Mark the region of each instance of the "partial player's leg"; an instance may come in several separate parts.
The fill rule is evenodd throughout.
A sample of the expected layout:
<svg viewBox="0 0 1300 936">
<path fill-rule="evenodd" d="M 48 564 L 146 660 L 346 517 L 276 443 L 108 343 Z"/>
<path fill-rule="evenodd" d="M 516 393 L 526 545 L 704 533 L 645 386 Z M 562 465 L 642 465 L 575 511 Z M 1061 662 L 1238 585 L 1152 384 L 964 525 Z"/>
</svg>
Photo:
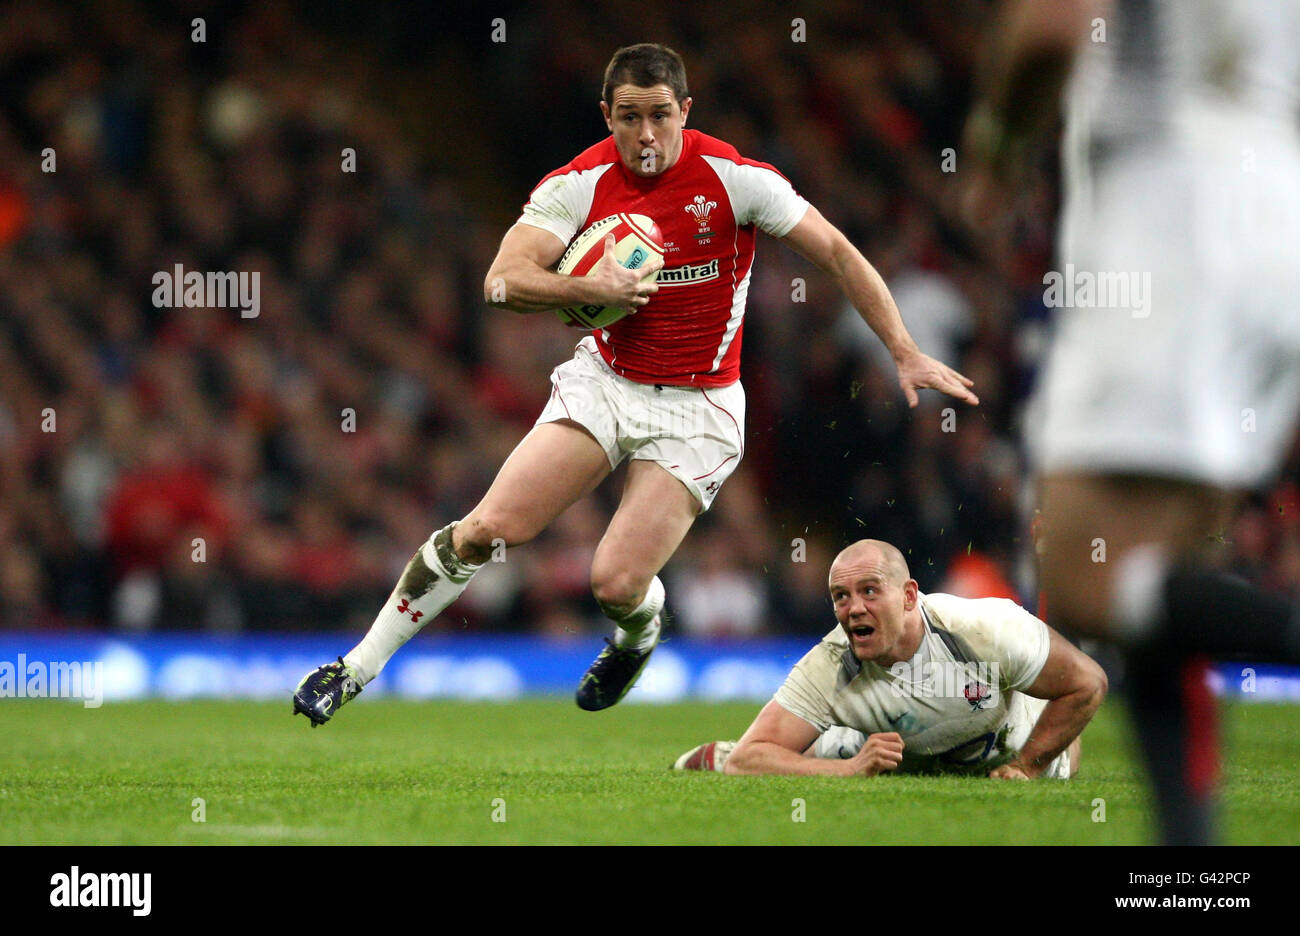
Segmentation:
<svg viewBox="0 0 1300 936">
<path fill-rule="evenodd" d="M 1210 490 L 1197 485 L 1152 479 L 1128 479 L 1100 476 L 1054 476 L 1044 479 L 1042 495 L 1041 583 L 1050 622 L 1063 632 L 1116 640 L 1116 596 L 1127 580 L 1142 574 L 1142 556 L 1152 553 L 1189 557 L 1198 552 L 1221 515 L 1220 505 Z M 1210 841 L 1214 793 L 1203 762 L 1204 752 L 1215 750 L 1215 722 L 1202 711 L 1189 711 L 1181 686 L 1185 659 L 1181 652 L 1167 654 L 1126 652 L 1127 696 L 1143 756 L 1153 781 L 1160 813 L 1161 841 Z"/>
<path fill-rule="evenodd" d="M 1188 843 L 1209 842 L 1217 758 L 1215 710 L 1203 684 L 1205 655 L 1250 654 L 1262 659 L 1295 659 L 1294 610 L 1287 603 L 1208 569 L 1202 562 L 1206 548 L 1221 534 L 1228 498 L 1208 487 L 1168 480 L 1058 474 L 1043 481 L 1042 585 L 1051 621 L 1065 631 L 1118 641 L 1125 648 L 1130 706 L 1161 808 L 1162 841 Z"/>
<path fill-rule="evenodd" d="M 571 421 L 564 420 L 536 425 L 507 459 L 482 501 L 461 521 L 438 530 L 414 553 L 391 595 L 363 640 L 339 662 L 305 677 L 294 696 L 294 711 L 308 715 L 314 726 L 322 723 L 379 673 L 391 655 L 463 593 L 473 575 L 491 555 L 494 548 L 506 548 L 530 541 L 571 504 L 592 490 L 612 469 L 605 451 L 587 431 Z M 325 669 L 337 669 L 339 678 L 326 679 Z"/>
<path fill-rule="evenodd" d="M 665 591 L 657 575 L 681 543 L 699 511 L 700 503 L 677 478 L 653 461 L 635 459 L 629 463 L 625 489 L 618 509 L 596 551 L 592 569 L 592 592 L 604 612 L 616 625 L 614 638 L 585 674 L 576 695 L 580 707 L 593 711 L 610 707 L 624 696 L 644 668 L 659 638 Z"/>
<path fill-rule="evenodd" d="M 1162 479 L 1056 474 L 1042 481 L 1041 585 L 1051 619 L 1070 632 L 1110 640 L 1120 639 L 1112 613 L 1116 587 L 1123 578 L 1136 576 L 1142 556 L 1155 554 L 1196 560 L 1221 531 L 1224 520 L 1224 499 L 1211 489 L 1199 485 Z"/>
<path fill-rule="evenodd" d="M 566 509 L 595 488 L 612 470 L 606 453 L 589 432 L 568 419 L 536 425 L 505 462 L 485 496 L 455 527 L 451 535 L 457 559 L 470 565 L 480 565 L 490 558 L 494 548 L 515 546 L 532 540 Z"/>
<path fill-rule="evenodd" d="M 374 678 L 393 652 L 462 594 L 473 574 L 489 559 L 494 548 L 507 548 L 529 542 L 575 501 L 591 491 L 612 470 L 603 449 L 585 430 L 569 422 L 552 422 L 535 426 L 506 460 L 482 501 L 462 520 L 437 531 L 412 558 L 386 606 L 363 641 L 344 658 L 355 667 L 363 684 Z"/>
<path fill-rule="evenodd" d="M 1045 480 L 1043 492 L 1044 548 L 1042 575 L 1050 615 L 1071 630 L 1134 646 L 1174 647 L 1185 656 L 1199 654 L 1281 662 L 1300 662 L 1300 611 L 1294 604 L 1211 569 L 1205 561 L 1208 549 L 1219 548 L 1234 498 L 1204 486 L 1166 480 L 1056 475 Z"/>
<path fill-rule="evenodd" d="M 616 621 L 625 618 L 641 604 L 654 578 L 675 552 L 692 525 L 699 511 L 699 503 L 680 481 L 653 461 L 634 460 L 629 463 L 624 491 L 617 509 L 595 552 L 591 573 L 593 595 L 608 617 Z"/>
</svg>

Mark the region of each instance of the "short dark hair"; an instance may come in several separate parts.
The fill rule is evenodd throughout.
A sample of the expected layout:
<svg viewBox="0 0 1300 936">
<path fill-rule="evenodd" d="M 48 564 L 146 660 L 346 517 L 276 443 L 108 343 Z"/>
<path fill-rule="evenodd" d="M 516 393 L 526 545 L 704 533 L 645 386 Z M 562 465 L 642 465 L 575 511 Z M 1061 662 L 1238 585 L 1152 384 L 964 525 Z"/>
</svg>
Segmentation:
<svg viewBox="0 0 1300 936">
<path fill-rule="evenodd" d="M 652 87 L 659 84 L 665 84 L 670 88 L 679 104 L 689 96 L 684 63 L 680 55 L 667 46 L 653 43 L 641 43 L 617 49 L 605 70 L 601 97 L 611 109 L 613 91 L 619 85 L 630 84 L 640 87 Z"/>
</svg>

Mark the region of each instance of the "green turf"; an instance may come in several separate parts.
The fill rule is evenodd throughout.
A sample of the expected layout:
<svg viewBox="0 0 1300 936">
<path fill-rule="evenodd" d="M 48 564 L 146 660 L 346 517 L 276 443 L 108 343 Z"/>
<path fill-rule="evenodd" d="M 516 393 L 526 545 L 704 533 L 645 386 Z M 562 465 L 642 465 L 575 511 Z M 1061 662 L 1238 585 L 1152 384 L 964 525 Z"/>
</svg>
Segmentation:
<svg viewBox="0 0 1300 936">
<path fill-rule="evenodd" d="M 276 704 L 198 702 L 111 704 L 94 711 L 61 701 L 5 701 L 0 715 L 0 843 L 786 843 L 1136 843 L 1148 840 L 1150 826 L 1146 788 L 1128 755 L 1127 729 L 1118 706 L 1108 702 L 1084 736 L 1083 774 L 1071 782 L 1006 783 L 977 778 L 887 776 L 870 779 L 769 777 L 739 778 L 668 771 L 674 757 L 700 741 L 737 737 L 757 709 L 754 705 L 623 706 L 598 714 L 580 712 L 570 701 L 540 700 L 501 704 L 361 700 L 320 730 L 288 715 L 288 699 Z M 1226 839 L 1236 843 L 1300 843 L 1300 706 L 1237 705 L 1226 709 Z M 206 822 L 192 822 L 195 797 L 205 800 Z M 1097 798 L 1105 799 L 1105 823 L 1092 821 Z M 504 802 L 505 822 L 493 822 L 494 801 Z M 805 821 L 793 821 L 801 799 Z"/>
</svg>

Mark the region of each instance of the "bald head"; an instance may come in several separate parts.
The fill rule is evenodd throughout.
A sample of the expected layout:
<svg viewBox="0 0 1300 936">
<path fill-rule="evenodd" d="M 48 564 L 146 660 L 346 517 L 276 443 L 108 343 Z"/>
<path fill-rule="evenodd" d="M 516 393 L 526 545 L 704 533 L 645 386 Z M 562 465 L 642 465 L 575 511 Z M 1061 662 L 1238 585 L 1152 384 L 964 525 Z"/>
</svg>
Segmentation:
<svg viewBox="0 0 1300 936">
<path fill-rule="evenodd" d="M 911 580 L 906 561 L 898 549 L 887 542 L 865 539 L 854 543 L 842 551 L 831 564 L 828 584 L 836 617 L 857 660 L 869 660 L 883 666 L 909 659 L 915 654 L 923 636 L 924 627 L 919 608 L 919 596 L 916 583 Z"/>
<path fill-rule="evenodd" d="M 910 578 L 910 571 L 902 552 L 888 542 L 871 539 L 862 539 L 848 546 L 837 555 L 831 566 L 830 575 L 833 576 L 837 567 L 847 564 L 863 563 L 882 567 L 887 573 L 892 584 L 901 585 Z"/>
</svg>

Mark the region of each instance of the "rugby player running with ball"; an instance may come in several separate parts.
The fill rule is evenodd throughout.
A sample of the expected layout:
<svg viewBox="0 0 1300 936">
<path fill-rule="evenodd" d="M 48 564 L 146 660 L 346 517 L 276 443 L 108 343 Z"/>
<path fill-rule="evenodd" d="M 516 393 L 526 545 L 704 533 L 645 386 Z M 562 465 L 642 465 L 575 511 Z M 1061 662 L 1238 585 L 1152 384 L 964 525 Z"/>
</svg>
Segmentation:
<svg viewBox="0 0 1300 936">
<path fill-rule="evenodd" d="M 504 240 L 485 280 L 485 300 L 497 308 L 530 313 L 587 304 L 628 308 L 636 312 L 581 339 L 573 359 L 553 370 L 551 397 L 535 425 L 505 462 L 484 498 L 467 516 L 437 531 L 417 550 L 365 638 L 345 656 L 306 675 L 293 696 L 293 707 L 319 726 L 374 678 L 397 650 L 458 597 L 495 547 L 525 544 L 629 458 L 622 500 L 593 556 L 592 591 L 615 633 L 579 683 L 576 702 L 585 710 L 608 709 L 624 696 L 644 668 L 662 632 L 665 589 L 657 575 L 743 455 L 745 395 L 739 379 L 742 325 L 758 229 L 780 239 L 829 274 L 891 353 L 909 406 L 918 405 L 917 389 L 930 387 L 977 405 L 971 381 L 921 352 L 907 331 L 884 282 L 864 256 L 771 166 L 745 158 L 723 141 L 685 127 L 692 104 L 680 55 L 662 45 L 640 44 L 618 50 L 606 69 L 600 106 L 611 135 L 542 179 Z M 613 259 L 613 237 L 605 243 L 605 259 L 589 277 L 565 276 L 551 271 L 572 240 L 594 222 L 620 212 L 644 214 L 656 222 L 664 238 L 665 257 L 640 270 L 624 269 Z M 646 272 L 663 268 L 657 284 Z"/>
</svg>

